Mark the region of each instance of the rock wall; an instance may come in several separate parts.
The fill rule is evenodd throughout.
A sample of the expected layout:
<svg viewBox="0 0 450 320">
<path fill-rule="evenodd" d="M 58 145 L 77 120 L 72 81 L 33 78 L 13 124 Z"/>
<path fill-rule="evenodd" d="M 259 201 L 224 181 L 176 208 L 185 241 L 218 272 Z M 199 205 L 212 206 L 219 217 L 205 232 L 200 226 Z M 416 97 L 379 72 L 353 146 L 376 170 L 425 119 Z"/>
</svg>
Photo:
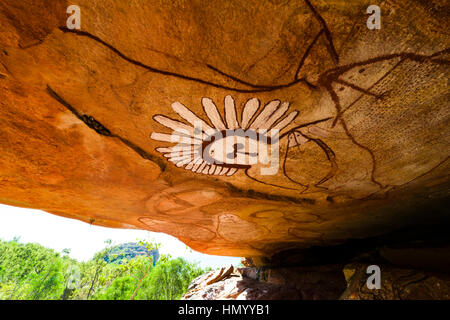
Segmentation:
<svg viewBox="0 0 450 320">
<path fill-rule="evenodd" d="M 387 265 L 380 266 L 383 270 L 380 289 L 369 290 L 366 284 L 367 278 L 366 270 L 368 265 L 349 265 L 343 268 L 348 280 L 348 286 L 344 293 L 341 295 L 340 299 L 345 300 L 450 300 L 450 277 L 448 273 L 439 273 L 398 267 Z"/>
<path fill-rule="evenodd" d="M 371 237 L 425 221 L 439 223 L 448 218 L 449 162 L 449 54 L 448 19 L 449 5 L 447 1 L 385 1 L 381 3 L 382 23 L 380 31 L 366 28 L 368 1 L 146 1 L 76 1 L 81 10 L 81 30 L 71 30 L 66 27 L 68 1 L 4 0 L 0 5 L 0 203 L 32 208 L 102 226 L 143 229 L 171 234 L 195 249 L 206 253 L 236 256 L 268 257 L 283 250 L 340 244 L 349 239 Z M 262 163 L 224 167 L 167 156 L 167 150 L 174 151 L 174 144 L 166 141 L 171 127 L 193 129 L 189 121 L 200 120 L 212 128 L 239 128 L 248 125 L 284 128 L 279 139 L 279 170 L 273 175 L 261 175 Z"/>
<path fill-rule="evenodd" d="M 232 266 L 207 273 L 199 277 L 192 282 L 187 292 L 182 299 L 191 300 L 222 300 L 226 299 L 247 300 L 311 300 L 338 299 L 341 294 L 345 289 L 346 285 L 345 279 L 341 269 L 337 266 L 324 266 L 309 268 L 302 267 L 292 268 L 263 269 L 254 267 L 240 268 L 233 268 Z"/>
<path fill-rule="evenodd" d="M 368 277 L 367 270 L 368 264 L 350 264 L 345 266 L 332 265 L 324 266 L 280 268 L 258 268 L 254 267 L 238 268 L 229 267 L 207 273 L 199 277 L 192 282 L 187 293 L 183 296 L 183 300 L 224 300 L 228 299 L 245 300 L 374 300 L 450 300 L 450 277 L 448 273 L 430 272 L 404 268 L 400 268 L 390 265 L 381 265 L 382 275 L 381 287 L 377 289 L 369 289 L 366 282 Z"/>
</svg>

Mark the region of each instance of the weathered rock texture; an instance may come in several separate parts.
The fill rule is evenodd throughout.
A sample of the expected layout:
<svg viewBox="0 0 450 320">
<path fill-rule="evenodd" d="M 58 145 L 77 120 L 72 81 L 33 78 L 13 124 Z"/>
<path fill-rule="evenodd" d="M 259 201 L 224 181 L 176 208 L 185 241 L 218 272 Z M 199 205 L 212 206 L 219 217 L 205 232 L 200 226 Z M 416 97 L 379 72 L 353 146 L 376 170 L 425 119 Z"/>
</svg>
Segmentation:
<svg viewBox="0 0 450 320">
<path fill-rule="evenodd" d="M 309 268 L 304 267 L 290 268 L 264 269 L 251 267 L 245 268 L 235 268 L 231 267 L 209 272 L 199 277 L 193 281 L 183 299 L 190 300 L 221 300 L 225 299 L 248 300 L 313 300 L 338 299 L 346 287 L 345 279 L 340 266 L 324 266 Z"/>
<path fill-rule="evenodd" d="M 398 268 L 387 265 L 381 265 L 382 275 L 381 280 L 381 289 L 368 289 L 366 284 L 367 278 L 366 270 L 368 265 L 360 264 L 349 265 L 344 268 L 344 272 L 348 281 L 348 286 L 346 290 L 339 299 L 346 300 L 450 300 L 450 275 L 446 273 L 427 272 L 411 269 Z"/>
<path fill-rule="evenodd" d="M 2 0 L 0 6 L 0 203 L 33 208 L 103 226 L 144 229 L 172 234 L 196 250 L 212 254 L 243 256 L 269 256 L 281 250 L 343 243 L 346 239 L 374 236 L 426 220 L 433 222 L 446 218 L 449 184 L 449 70 L 448 1 L 382 1 L 382 30 L 368 30 L 366 25 L 368 1 L 132 1 L 76 1 L 81 9 L 81 31 L 66 29 L 68 1 Z M 154 149 L 173 145 L 149 139 L 152 132 L 170 132 L 151 118 L 158 113 L 182 121 L 170 106 L 175 101 L 181 102 L 201 118 L 206 119 L 201 103 L 203 97 L 212 98 L 223 116 L 223 102 L 226 95 L 234 97 L 238 115 L 249 98 L 256 97 L 263 103 L 276 99 L 289 102 L 291 110 L 299 110 L 299 115 L 288 128 L 290 135 L 280 142 L 280 169 L 275 176 L 262 176 L 257 165 L 247 170 L 238 170 L 233 176 L 203 175 L 176 167 Z M 302 144 L 295 143 L 295 137 L 303 137 Z"/>
<path fill-rule="evenodd" d="M 274 268 L 259 268 L 255 267 L 237 268 L 224 268 L 204 274 L 193 281 L 183 299 L 190 300 L 222 300 L 226 299 L 249 300 L 322 300 L 326 299 L 357 300 L 450 300 L 450 274 L 431 271 L 423 271 L 407 268 L 400 268 L 387 264 L 379 265 L 381 272 L 381 289 L 368 289 L 366 282 L 369 276 L 366 272 L 369 264 L 354 263 L 345 266 L 333 265 L 306 267 Z"/>
</svg>

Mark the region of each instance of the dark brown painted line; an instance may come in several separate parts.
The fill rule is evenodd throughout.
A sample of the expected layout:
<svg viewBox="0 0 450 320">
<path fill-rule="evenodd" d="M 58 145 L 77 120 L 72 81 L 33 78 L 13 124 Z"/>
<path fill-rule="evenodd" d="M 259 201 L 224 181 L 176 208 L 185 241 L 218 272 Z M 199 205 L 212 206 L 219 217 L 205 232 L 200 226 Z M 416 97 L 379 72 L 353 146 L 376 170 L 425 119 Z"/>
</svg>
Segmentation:
<svg viewBox="0 0 450 320">
<path fill-rule="evenodd" d="M 236 77 L 226 73 L 209 64 L 206 64 L 207 67 L 223 76 L 224 76 L 233 80 L 234 81 L 254 88 L 267 89 L 273 88 L 273 86 L 262 85 L 258 85 L 250 83 L 246 81 L 240 79 Z"/>
<path fill-rule="evenodd" d="M 146 65 L 139 61 L 130 58 L 111 45 L 96 36 L 84 31 L 76 30 L 71 30 L 65 27 L 59 27 L 60 30 L 66 33 L 71 33 L 76 35 L 89 38 L 101 44 L 125 60 L 132 64 L 152 72 L 168 76 L 172 76 L 178 78 L 189 81 L 193 81 L 198 83 L 215 87 L 221 89 L 244 93 L 249 93 L 268 92 L 286 88 L 301 82 L 305 82 L 304 78 L 284 84 L 275 86 L 265 86 L 253 85 L 221 72 L 220 73 L 235 81 L 256 88 L 254 89 L 242 89 L 223 85 L 201 79 L 169 71 L 159 69 Z M 207 66 L 210 68 L 214 68 L 213 70 L 218 71 L 218 70 L 211 66 Z"/>
<path fill-rule="evenodd" d="M 228 187 L 231 193 L 236 193 L 252 199 L 260 199 L 274 201 L 279 201 L 290 202 L 298 204 L 313 204 L 317 201 L 315 199 L 305 198 L 300 198 L 288 196 L 268 194 L 266 193 L 256 191 L 251 189 L 247 190 L 238 188 L 231 184 L 232 183 L 227 182 L 226 184 Z M 255 180 L 259 182 L 259 181 L 250 176 L 248 177 Z M 266 183 L 262 182 L 260 183 L 271 185 Z M 296 188 L 292 190 L 297 190 Z"/>
<path fill-rule="evenodd" d="M 439 51 L 429 56 L 410 53 L 399 53 L 379 56 L 363 61 L 353 63 L 343 66 L 338 67 L 327 71 L 320 76 L 319 83 L 327 89 L 336 105 L 337 113 L 333 122 L 332 127 L 334 127 L 339 119 L 342 113 L 342 109 L 339 102 L 339 98 L 334 96 L 334 90 L 331 85 L 333 82 L 337 82 L 339 76 L 348 71 L 356 67 L 361 66 L 392 59 L 397 58 L 402 58 L 402 60 L 409 59 L 413 61 L 422 62 L 428 62 L 426 61 L 434 62 L 440 64 L 450 64 L 450 61 L 444 60 L 440 60 L 432 59 L 432 57 L 450 52 L 450 48 Z"/>
<path fill-rule="evenodd" d="M 339 118 L 339 119 L 346 134 L 354 144 L 365 150 L 369 153 L 372 160 L 371 181 L 376 184 L 382 189 L 383 185 L 375 179 L 376 163 L 374 154 L 368 147 L 364 146 L 358 142 L 356 140 L 353 136 L 349 131 L 347 126 L 343 118 Z M 340 100 L 336 93 L 331 86 L 330 82 L 324 84 L 332 99 L 335 105 L 336 110 L 338 115 L 341 111 L 341 109 Z M 335 124 L 336 120 L 333 124 Z"/>
<path fill-rule="evenodd" d="M 380 98 L 380 96 L 376 94 L 369 91 L 370 90 L 365 89 L 353 84 L 341 79 L 337 79 L 334 81 L 343 85 L 351 88 L 355 90 L 363 93 L 369 95 L 376 97 L 376 98 Z"/>
<path fill-rule="evenodd" d="M 345 132 L 354 144 L 365 150 L 369 153 L 372 160 L 371 181 L 376 184 L 381 188 L 383 188 L 382 184 L 376 180 L 375 176 L 376 166 L 376 161 L 375 156 L 372 150 L 358 142 L 349 131 L 345 122 L 341 117 L 340 121 L 343 127 Z"/>
<path fill-rule="evenodd" d="M 298 79 L 298 75 L 305 61 L 313 47 L 319 38 L 324 32 L 324 31 L 323 27 L 318 34 L 317 34 L 313 40 L 309 45 L 301 59 L 295 73 L 294 80 L 296 80 Z"/>
<path fill-rule="evenodd" d="M 280 135 L 279 139 L 280 139 L 291 133 L 295 132 L 294 131 L 304 127 L 306 127 L 310 125 L 319 124 L 317 123 L 325 122 L 329 120 L 333 119 L 333 117 L 328 117 L 326 118 L 317 120 L 299 125 Z"/>
<path fill-rule="evenodd" d="M 431 58 L 441 55 L 450 53 L 450 48 L 447 48 L 430 55 Z"/>
<path fill-rule="evenodd" d="M 208 67 L 233 80 L 242 84 L 253 87 L 255 89 L 242 89 L 223 85 L 197 78 L 164 70 L 162 70 L 143 64 L 143 63 L 128 57 L 117 49 L 96 36 L 84 31 L 76 30 L 71 30 L 65 27 L 58 28 L 65 33 L 72 33 L 79 36 L 87 37 L 103 45 L 122 58 L 130 63 L 155 73 L 170 76 L 211 86 L 221 89 L 244 93 L 249 93 L 268 92 L 290 87 L 298 83 L 302 82 L 313 88 L 318 88 L 304 79 L 297 79 L 288 83 L 274 86 L 259 85 L 255 85 L 227 74 L 211 66 Z M 328 70 L 324 74 L 320 75 L 322 79 L 329 76 L 332 76 L 338 73 L 343 73 L 348 70 L 355 67 L 401 56 L 409 59 L 423 61 L 440 54 L 447 53 L 450 49 L 445 49 L 430 56 L 426 56 L 409 53 L 401 53 L 382 56 L 373 58 L 365 61 L 357 62 L 344 66 Z M 438 63 L 443 63 L 448 64 L 448 61 L 432 60 Z M 329 33 L 325 23 L 324 31 L 327 36 Z M 310 5 L 309 0 L 304 0 Z"/>
<path fill-rule="evenodd" d="M 303 184 L 298 181 L 295 180 L 288 175 L 286 169 L 286 165 L 289 148 L 289 141 L 287 146 L 284 157 L 283 162 L 282 168 L 284 176 L 292 182 L 304 188 L 300 193 L 301 194 L 308 190 L 309 188 L 309 186 Z"/>
<path fill-rule="evenodd" d="M 421 178 L 426 175 L 430 173 L 442 165 L 450 159 L 450 156 L 447 156 L 444 160 L 440 162 L 436 165 L 430 169 L 414 178 L 409 181 L 406 182 L 399 185 L 394 185 L 393 188 L 394 189 L 402 186 L 413 182 L 416 180 Z M 390 192 L 392 190 L 391 188 Z"/>
<path fill-rule="evenodd" d="M 321 23 L 322 26 L 329 44 L 330 52 L 332 56 L 336 63 L 340 62 L 339 61 L 339 57 L 336 50 L 334 46 L 332 37 L 325 20 L 323 18 L 317 11 L 314 7 L 309 0 L 304 0 L 315 16 L 317 20 Z"/>
<path fill-rule="evenodd" d="M 331 79 L 335 80 L 336 77 L 356 67 L 370 64 L 386 60 L 390 60 L 395 58 L 399 58 L 408 59 L 419 62 L 428 62 L 426 61 L 436 62 L 439 64 L 450 64 L 450 61 L 445 60 L 431 59 L 434 57 L 441 54 L 450 53 L 450 48 L 448 48 L 437 52 L 431 55 L 422 55 L 409 52 L 405 52 L 383 55 L 357 62 L 352 63 L 334 68 L 327 71 L 321 75 L 322 81 L 327 78 L 331 76 Z"/>
<path fill-rule="evenodd" d="M 252 180 L 262 184 L 267 185 L 284 189 L 298 191 L 298 189 L 294 188 L 286 187 L 270 183 L 266 182 L 263 181 L 255 178 L 249 175 L 248 172 L 249 168 L 246 168 L 244 172 L 246 176 Z"/>
<path fill-rule="evenodd" d="M 332 126 L 336 124 L 339 119 L 342 124 L 346 134 L 354 144 L 368 152 L 372 160 L 371 181 L 383 189 L 383 185 L 375 179 L 376 163 L 374 153 L 367 147 L 359 143 L 350 132 L 344 120 L 338 115 L 342 115 L 342 110 L 339 97 L 337 95 L 331 85 L 334 80 L 336 82 L 338 76 L 353 68 L 381 61 L 388 60 L 400 57 L 402 60 L 397 64 L 399 64 L 406 59 L 419 62 L 435 62 L 435 63 L 448 65 L 450 62 L 442 59 L 433 59 L 431 58 L 443 54 L 450 53 L 450 48 L 439 51 L 429 56 L 410 53 L 401 53 L 379 56 L 363 61 L 352 63 L 348 65 L 335 68 L 327 71 L 321 75 L 319 83 L 325 87 L 329 93 L 335 105 L 337 113 Z M 381 80 L 388 75 L 386 74 L 377 81 Z M 293 129 L 283 135 L 283 136 L 292 132 Z M 386 73 L 389 73 L 391 70 Z M 305 124 L 304 126 L 309 125 Z"/>
<path fill-rule="evenodd" d="M 295 79 L 292 81 L 288 83 L 279 85 L 259 85 L 248 82 L 234 76 L 228 74 L 220 70 L 209 64 L 205 65 L 212 70 L 220 74 L 225 77 L 229 78 L 234 81 L 251 87 L 261 89 L 259 92 L 270 91 L 278 89 L 283 88 L 289 87 L 298 83 L 302 82 L 314 89 L 318 87 L 308 81 L 304 78 Z"/>
<path fill-rule="evenodd" d="M 326 155 L 328 160 L 329 160 L 331 166 L 330 171 L 327 173 L 328 174 L 313 186 L 317 186 L 316 187 L 328 189 L 328 188 L 323 187 L 319 186 L 329 180 L 335 176 L 338 170 L 338 165 L 336 161 L 336 156 L 334 151 L 324 142 L 320 139 L 314 139 L 309 137 L 305 135 L 306 138 L 308 138 L 314 142 L 323 150 Z"/>
<path fill-rule="evenodd" d="M 383 80 L 390 74 L 403 62 L 404 62 L 404 59 L 402 59 L 398 62 L 389 70 L 379 79 L 372 85 L 366 90 L 370 90 L 378 84 Z M 343 110 L 341 112 L 338 116 L 340 117 L 341 116 L 349 109 L 361 99 L 364 95 L 365 94 L 362 94 L 351 103 Z"/>
</svg>

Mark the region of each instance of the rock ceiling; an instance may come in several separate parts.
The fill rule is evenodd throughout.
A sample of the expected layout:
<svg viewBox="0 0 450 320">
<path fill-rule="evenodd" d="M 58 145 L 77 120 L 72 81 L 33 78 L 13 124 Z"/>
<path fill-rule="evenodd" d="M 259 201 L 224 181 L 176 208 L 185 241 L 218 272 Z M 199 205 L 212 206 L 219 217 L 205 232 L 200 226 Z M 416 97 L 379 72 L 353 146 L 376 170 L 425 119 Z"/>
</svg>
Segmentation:
<svg viewBox="0 0 450 320">
<path fill-rule="evenodd" d="M 412 224 L 445 217 L 449 186 L 449 68 L 448 1 L 384 1 L 381 6 L 381 30 L 367 29 L 366 1 L 173 1 L 77 1 L 81 11 L 81 29 L 67 29 L 66 1 L 36 2 L 7 0 L 0 3 L 0 202 L 10 205 L 41 209 L 51 213 L 109 227 L 136 228 L 172 234 L 196 250 L 212 254 L 243 256 L 268 256 L 280 250 L 341 243 L 347 239 L 373 236 Z M 223 130 L 257 126 L 282 128 L 278 146 L 279 162 L 275 174 L 261 174 L 262 163 L 244 162 L 237 166 L 222 167 L 167 154 L 175 146 L 167 138 L 176 126 L 192 130 L 194 120 L 203 121 L 207 127 Z M 239 154 L 239 146 L 230 153 Z"/>
</svg>

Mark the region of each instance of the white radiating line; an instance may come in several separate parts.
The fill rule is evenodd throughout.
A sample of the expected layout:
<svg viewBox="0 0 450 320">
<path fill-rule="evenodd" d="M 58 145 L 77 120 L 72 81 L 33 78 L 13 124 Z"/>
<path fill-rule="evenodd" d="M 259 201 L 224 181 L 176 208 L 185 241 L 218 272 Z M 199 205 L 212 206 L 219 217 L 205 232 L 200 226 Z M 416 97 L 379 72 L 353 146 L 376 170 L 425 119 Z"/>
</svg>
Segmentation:
<svg viewBox="0 0 450 320">
<path fill-rule="evenodd" d="M 204 142 L 202 140 L 193 138 L 189 136 L 187 136 L 181 135 L 175 132 L 171 134 L 167 134 L 163 133 L 153 132 L 150 137 L 154 140 L 175 143 L 189 145 L 200 145 Z"/>
<path fill-rule="evenodd" d="M 242 115 L 241 127 L 242 129 L 246 129 L 249 123 L 249 122 L 259 107 L 260 102 L 257 98 L 253 98 L 249 100 L 245 104 Z"/>
<path fill-rule="evenodd" d="M 163 156 L 166 157 L 175 157 L 191 155 L 197 155 L 200 153 L 196 151 L 181 151 L 179 152 L 174 152 L 164 153 Z"/>
<path fill-rule="evenodd" d="M 206 113 L 206 114 L 211 121 L 215 128 L 219 130 L 224 130 L 226 129 L 225 125 L 217 108 L 213 101 L 209 98 L 202 98 L 202 104 Z"/>
<path fill-rule="evenodd" d="M 285 102 L 281 104 L 281 105 L 270 117 L 267 121 L 260 126 L 259 129 L 268 129 L 277 121 L 284 115 L 289 108 L 289 103 L 287 102 Z"/>
<path fill-rule="evenodd" d="M 282 120 L 273 127 L 272 130 L 277 130 L 281 131 L 283 129 L 293 121 L 298 114 L 298 111 L 294 111 L 290 113 Z"/>
<path fill-rule="evenodd" d="M 163 147 L 160 147 L 156 148 L 156 152 L 157 151 L 161 153 L 166 153 L 171 152 L 174 150 L 171 148 Z"/>
<path fill-rule="evenodd" d="M 234 130 L 239 128 L 239 125 L 236 116 L 236 111 L 235 104 L 233 98 L 229 95 L 227 95 L 224 100 L 225 110 L 225 117 L 228 129 Z"/>
<path fill-rule="evenodd" d="M 199 173 L 202 172 L 202 171 L 207 164 L 206 160 L 205 162 L 204 160 L 202 163 L 195 172 Z"/>
<path fill-rule="evenodd" d="M 185 159 L 187 160 L 183 160 L 176 163 L 177 168 L 178 167 L 181 167 L 186 164 L 190 162 L 192 160 L 190 159 Z"/>
<path fill-rule="evenodd" d="M 187 152 L 191 151 L 200 152 L 200 148 L 197 146 L 187 145 L 181 144 L 183 145 L 178 145 L 171 147 L 159 147 L 155 150 L 161 153 L 181 152 Z"/>
<path fill-rule="evenodd" d="M 269 118 L 275 111 L 278 107 L 281 101 L 277 100 L 273 100 L 268 103 L 254 121 L 251 123 L 250 128 L 255 129 L 259 129 Z"/>
<path fill-rule="evenodd" d="M 201 158 L 200 157 L 200 161 L 195 162 L 195 163 L 192 169 L 193 172 L 197 172 L 198 168 L 203 164 L 204 160 Z"/>
<path fill-rule="evenodd" d="M 198 164 L 198 165 L 203 161 L 201 157 L 195 157 L 190 163 L 186 165 L 185 169 L 188 170 L 189 170 L 193 169 L 194 165 Z"/>
<path fill-rule="evenodd" d="M 187 160 L 191 161 L 193 158 L 192 156 L 181 156 L 179 157 L 172 157 L 168 159 L 168 161 L 175 162 L 181 161 L 183 160 Z"/>
<path fill-rule="evenodd" d="M 193 137 L 194 135 L 194 131 L 193 127 L 187 125 L 179 121 L 171 119 L 162 115 L 156 115 L 152 118 L 154 118 L 154 120 L 163 125 L 173 130 L 174 131 L 180 131 L 180 129 L 188 133 L 189 133 L 189 135 Z"/>
<path fill-rule="evenodd" d="M 214 174 L 215 175 L 217 175 L 221 172 L 222 168 L 221 166 L 216 166 L 216 168 Z"/>
<path fill-rule="evenodd" d="M 208 165 L 206 166 L 205 166 L 204 170 L 201 172 L 204 174 L 208 174 L 208 173 L 210 166 Z"/>
<path fill-rule="evenodd" d="M 199 124 L 201 125 L 202 131 L 206 133 L 213 130 L 207 123 L 198 117 L 191 111 L 189 109 L 179 102 L 174 102 L 172 105 L 173 110 L 177 113 L 184 119 L 190 123 L 195 127 L 198 123 Z"/>
<path fill-rule="evenodd" d="M 151 138 L 154 140 L 166 142 L 177 142 L 175 137 L 169 134 L 160 133 L 156 132 L 154 132 L 151 134 Z"/>
</svg>

